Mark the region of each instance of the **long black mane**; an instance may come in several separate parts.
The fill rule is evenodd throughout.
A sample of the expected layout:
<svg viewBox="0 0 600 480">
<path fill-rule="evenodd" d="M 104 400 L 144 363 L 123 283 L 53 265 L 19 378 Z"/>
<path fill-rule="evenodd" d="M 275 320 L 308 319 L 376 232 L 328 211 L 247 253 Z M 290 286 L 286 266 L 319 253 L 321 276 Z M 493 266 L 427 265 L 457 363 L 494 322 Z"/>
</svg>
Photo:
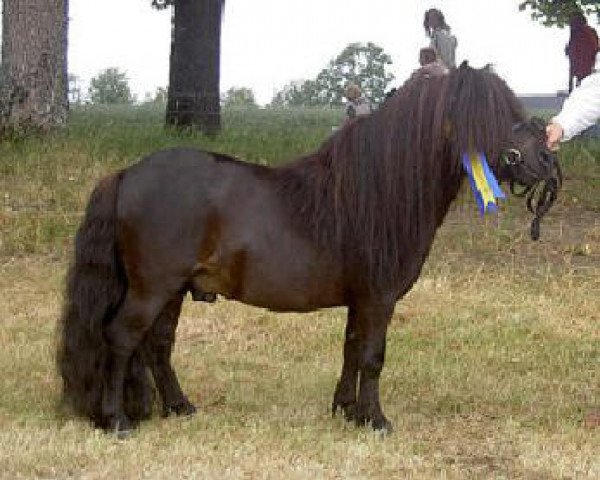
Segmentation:
<svg viewBox="0 0 600 480">
<path fill-rule="evenodd" d="M 495 170 L 499 153 L 509 138 L 515 124 L 524 120 L 524 113 L 520 102 L 503 80 L 487 68 L 476 69 L 464 65 L 445 74 L 426 68 L 417 71 L 377 112 L 351 122 L 330 137 L 316 152 L 278 169 L 281 191 L 299 227 L 304 229 L 324 248 L 341 253 L 350 264 L 362 269 L 372 287 L 384 290 L 398 282 L 414 264 L 414 257 L 425 258 L 431 245 L 435 231 L 442 221 L 451 201 L 456 197 L 463 177 L 461 162 L 462 153 L 475 150 L 486 154 L 491 166 Z"/>
</svg>

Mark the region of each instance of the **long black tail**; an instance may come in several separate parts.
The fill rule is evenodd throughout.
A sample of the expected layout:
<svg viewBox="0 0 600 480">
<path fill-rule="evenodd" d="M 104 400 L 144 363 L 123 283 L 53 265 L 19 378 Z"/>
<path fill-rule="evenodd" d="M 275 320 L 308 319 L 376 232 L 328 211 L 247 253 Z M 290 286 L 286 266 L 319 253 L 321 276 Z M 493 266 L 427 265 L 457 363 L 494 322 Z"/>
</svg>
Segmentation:
<svg viewBox="0 0 600 480">
<path fill-rule="evenodd" d="M 102 393 L 109 350 L 104 338 L 104 327 L 114 316 L 118 310 L 127 290 L 127 280 L 118 255 L 116 239 L 116 204 L 122 171 L 102 179 L 91 194 L 84 218 L 76 235 L 74 258 L 68 273 L 63 311 L 59 327 L 58 366 L 63 382 L 63 401 L 79 414 L 89 418 L 98 426 L 103 426 L 102 405 Z M 125 387 L 126 412 L 137 420 L 149 414 L 148 382 L 141 355 L 137 351 L 131 359 Z"/>
</svg>

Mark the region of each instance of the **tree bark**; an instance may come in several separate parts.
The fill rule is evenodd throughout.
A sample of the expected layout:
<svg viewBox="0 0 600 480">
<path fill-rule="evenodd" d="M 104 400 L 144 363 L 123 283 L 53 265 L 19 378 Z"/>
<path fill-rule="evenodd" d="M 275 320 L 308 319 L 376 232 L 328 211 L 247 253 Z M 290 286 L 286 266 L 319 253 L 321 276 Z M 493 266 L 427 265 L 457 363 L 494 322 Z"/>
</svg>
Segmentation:
<svg viewBox="0 0 600 480">
<path fill-rule="evenodd" d="M 0 86 L 0 129 L 25 130 L 32 128 L 44 131 L 65 125 L 67 120 L 68 101 L 67 49 L 68 14 L 68 0 L 3 0 L 2 64 Z"/>
<path fill-rule="evenodd" d="M 220 69 L 220 47 L 221 19 L 223 0 L 176 0 L 174 6 L 172 39 L 170 59 L 170 72 L 166 118 L 166 124 L 181 127 L 195 127 L 208 134 L 215 134 L 220 129 L 220 100 L 219 91 Z"/>
</svg>

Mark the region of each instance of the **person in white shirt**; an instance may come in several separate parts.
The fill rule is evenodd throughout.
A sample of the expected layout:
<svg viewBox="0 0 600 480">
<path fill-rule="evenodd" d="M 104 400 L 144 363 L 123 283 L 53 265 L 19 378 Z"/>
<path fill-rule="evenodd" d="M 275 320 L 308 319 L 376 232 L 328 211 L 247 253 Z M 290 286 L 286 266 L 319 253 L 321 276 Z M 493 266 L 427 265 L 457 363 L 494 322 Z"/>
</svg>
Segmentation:
<svg viewBox="0 0 600 480">
<path fill-rule="evenodd" d="M 567 141 L 595 123 L 600 117 L 600 72 L 590 75 L 582 80 L 580 85 L 572 91 L 570 95 L 565 101 L 561 110 L 546 127 L 547 145 L 550 150 L 558 150 L 560 141 Z M 585 416 L 584 423 L 588 428 L 600 428 L 600 407 L 591 409 Z"/>
<path fill-rule="evenodd" d="M 575 88 L 567 98 L 564 103 L 560 112 L 554 117 L 546 127 L 547 143 L 548 148 L 552 150 L 558 150 L 560 142 L 567 141 L 587 128 L 595 124 L 600 117 L 600 72 L 594 73 L 583 79 L 579 87 Z"/>
</svg>

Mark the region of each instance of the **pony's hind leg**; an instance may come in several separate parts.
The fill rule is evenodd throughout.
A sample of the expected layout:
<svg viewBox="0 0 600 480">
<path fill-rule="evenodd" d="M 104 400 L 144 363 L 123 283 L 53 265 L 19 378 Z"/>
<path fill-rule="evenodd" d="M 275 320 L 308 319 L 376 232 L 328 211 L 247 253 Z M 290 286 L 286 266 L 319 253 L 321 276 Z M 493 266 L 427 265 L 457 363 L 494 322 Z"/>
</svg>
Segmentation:
<svg viewBox="0 0 600 480">
<path fill-rule="evenodd" d="M 354 411 L 356 403 L 360 355 L 358 332 L 356 330 L 356 310 L 350 305 L 348 312 L 343 351 L 343 363 L 341 375 L 335 390 L 332 406 L 332 414 L 335 415 L 339 407 L 346 419 L 350 420 L 354 418 Z"/>
<path fill-rule="evenodd" d="M 126 416 L 135 423 L 151 418 L 152 408 L 154 401 L 154 387 L 147 371 L 147 363 L 141 351 L 138 347 L 133 353 L 129 361 L 124 382 L 124 408 Z"/>
<path fill-rule="evenodd" d="M 119 435 L 126 434 L 132 427 L 132 422 L 125 412 L 124 403 L 124 394 L 126 379 L 132 356 L 163 307 L 165 301 L 156 296 L 143 299 L 137 296 L 130 289 L 117 314 L 105 328 L 105 337 L 109 350 L 103 381 L 102 408 L 102 424 L 107 429 L 113 430 Z"/>
<path fill-rule="evenodd" d="M 163 404 L 163 416 L 167 416 L 173 413 L 177 415 L 190 415 L 196 412 L 196 409 L 183 393 L 171 363 L 171 355 L 183 299 L 183 295 L 179 294 L 166 304 L 143 341 L 143 347 L 144 356 L 152 371 L 157 388 Z"/>
</svg>

